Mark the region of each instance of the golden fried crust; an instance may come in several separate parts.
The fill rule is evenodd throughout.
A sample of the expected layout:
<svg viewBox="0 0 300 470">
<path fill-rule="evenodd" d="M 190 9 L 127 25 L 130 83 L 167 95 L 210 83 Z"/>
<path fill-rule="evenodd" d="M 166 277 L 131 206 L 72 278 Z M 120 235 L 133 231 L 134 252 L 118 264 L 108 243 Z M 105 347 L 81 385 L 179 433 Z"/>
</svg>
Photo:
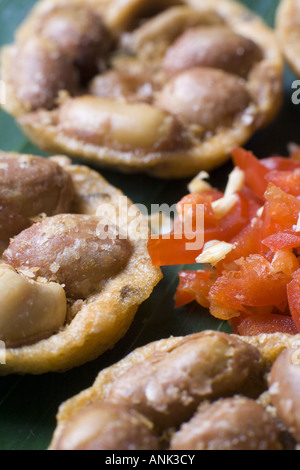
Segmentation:
<svg viewBox="0 0 300 470">
<path fill-rule="evenodd" d="M 279 41 L 286 59 L 294 72 L 298 75 L 300 75 L 300 2 L 297 0 L 282 0 L 278 8 L 276 19 L 276 30 Z"/>
<path fill-rule="evenodd" d="M 39 34 L 44 18 L 62 3 L 57 0 L 44 0 L 39 2 L 17 32 L 15 44 L 5 47 L 2 54 L 2 76 L 7 86 L 6 110 L 14 115 L 27 136 L 38 146 L 52 153 L 63 153 L 110 168 L 126 172 L 142 171 L 161 178 L 190 177 L 202 169 L 210 170 L 226 161 L 234 147 L 243 145 L 256 131 L 271 121 L 281 106 L 283 65 L 282 56 L 274 34 L 261 19 L 239 3 L 228 0 L 191 0 L 155 2 L 148 0 L 87 0 L 68 0 L 67 4 L 79 8 L 88 8 L 102 18 L 110 34 L 109 43 L 116 41 L 134 50 L 135 62 L 128 67 L 136 72 L 136 66 L 142 75 L 149 77 L 154 72 L 145 73 L 145 64 L 141 58 L 149 56 L 151 66 L 157 69 L 157 59 L 160 69 L 165 51 L 186 30 L 197 25 L 214 26 L 224 26 L 253 42 L 260 50 L 253 53 L 252 46 L 248 44 L 253 62 L 250 72 L 240 84 L 243 88 L 241 106 L 235 107 L 228 123 L 224 121 L 212 132 L 198 123 L 194 126 L 180 116 L 169 114 L 173 112 L 168 106 L 162 110 L 170 117 L 169 121 L 159 108 L 164 99 L 155 99 L 156 93 L 164 90 L 164 83 L 169 79 L 162 74 L 155 75 L 154 98 L 149 105 L 138 103 L 141 96 L 138 92 L 133 100 L 127 97 L 120 110 L 120 100 L 116 99 L 115 114 L 105 107 L 105 112 L 96 112 L 95 108 L 103 106 L 103 101 L 94 95 L 95 106 L 90 109 L 99 117 L 91 123 L 105 123 L 112 129 L 123 129 L 111 135 L 104 132 L 104 136 L 96 139 L 94 133 L 82 134 L 82 122 L 67 122 L 66 130 L 65 117 L 60 121 L 60 108 L 69 103 L 69 93 L 65 90 L 59 94 L 60 104 L 54 109 L 28 109 L 28 104 L 18 96 L 11 71 L 22 44 L 27 44 Z M 149 22 L 151 27 L 138 28 L 138 19 L 158 15 L 156 24 Z M 51 107 L 57 84 L 51 83 L 49 93 L 45 93 L 44 102 Z M 125 113 L 138 117 L 135 123 L 126 126 L 121 119 Z M 77 111 L 82 107 L 82 113 L 89 114 L 89 105 L 84 98 L 84 103 L 76 101 Z M 174 9 L 174 21 L 163 16 L 166 10 L 173 7 L 181 9 L 179 14 Z M 39 67 L 44 67 L 42 77 L 48 75 L 43 55 L 40 51 Z M 53 67 L 59 67 L 59 55 L 53 54 Z M 122 70 L 122 61 L 117 61 L 112 66 Z M 172 31 L 166 35 L 168 21 L 172 23 Z M 206 69 L 211 60 L 208 56 L 203 65 Z M 131 114 L 125 104 L 136 107 Z M 66 79 L 57 72 L 61 83 L 66 83 Z M 85 89 L 83 94 L 90 94 L 93 87 Z M 193 15 L 187 14 L 185 9 L 193 9 Z M 198 103 L 200 107 L 205 105 L 206 99 Z M 227 76 L 224 71 L 224 81 L 227 85 Z M 39 43 L 36 48 L 47 48 Z M 127 136 L 129 147 L 124 144 Z M 136 135 L 132 135 L 132 129 L 136 129 Z M 146 132 L 144 128 L 149 126 L 150 131 Z M 36 95 L 32 98 L 36 104 Z"/>
<path fill-rule="evenodd" d="M 146 247 L 147 241 L 144 235 L 128 233 L 128 239 L 132 247 L 130 258 L 124 269 L 106 281 L 100 292 L 89 296 L 85 299 L 69 303 L 68 322 L 58 333 L 32 345 L 6 350 L 6 365 L 1 366 L 0 375 L 16 374 L 40 374 L 52 371 L 63 371 L 83 364 L 96 358 L 107 350 L 111 348 L 125 335 L 133 320 L 139 305 L 150 296 L 151 292 L 162 276 L 160 269 L 153 267 Z M 118 211 L 120 198 L 125 196 L 119 190 L 112 186 L 96 172 L 84 166 L 71 164 L 70 160 L 65 157 L 53 157 L 52 159 L 61 165 L 63 169 L 71 175 L 75 188 L 75 199 L 73 213 L 94 216 L 100 204 L 112 204 Z M 146 223 L 137 212 L 132 210 L 132 216 L 137 217 L 142 224 Z M 132 203 L 126 199 L 129 208 L 134 207 Z"/>
<path fill-rule="evenodd" d="M 195 341 L 203 336 L 213 336 L 215 332 L 206 331 L 183 337 L 173 337 L 150 343 L 135 350 L 126 357 L 117 363 L 100 372 L 93 385 L 72 398 L 61 405 L 57 417 L 57 425 L 50 446 L 50 450 L 55 448 L 65 427 L 80 411 L 93 404 L 108 401 L 111 393 L 114 389 L 114 385 L 126 372 L 136 365 L 160 356 L 173 351 L 180 345 L 190 341 Z M 288 348 L 299 347 L 300 335 L 293 336 L 282 334 L 273 334 L 269 335 L 261 335 L 254 337 L 238 337 L 232 334 L 232 341 L 244 341 L 249 345 L 256 349 L 260 358 L 258 365 L 262 376 L 269 373 L 273 364 L 282 351 Z"/>
</svg>

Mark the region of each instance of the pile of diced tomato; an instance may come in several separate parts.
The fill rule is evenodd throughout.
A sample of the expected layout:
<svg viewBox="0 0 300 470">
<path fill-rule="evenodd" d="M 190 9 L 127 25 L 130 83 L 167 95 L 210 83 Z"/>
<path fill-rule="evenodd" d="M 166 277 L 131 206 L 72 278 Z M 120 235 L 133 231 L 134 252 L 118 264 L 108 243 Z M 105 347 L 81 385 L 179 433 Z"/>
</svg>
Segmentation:
<svg viewBox="0 0 300 470">
<path fill-rule="evenodd" d="M 209 264 L 200 265 L 196 263 L 199 251 L 186 251 L 186 238 L 177 239 L 170 234 L 169 238 L 161 236 L 150 238 L 148 246 L 153 263 L 159 266 L 189 264 L 195 263 L 196 270 L 179 272 L 179 281 L 175 301 L 176 307 L 180 307 L 194 301 L 207 308 L 214 317 L 229 322 L 234 333 L 244 336 L 279 332 L 293 334 L 300 332 L 300 160 L 300 154 L 297 150 L 288 158 L 277 156 L 259 160 L 251 152 L 238 148 L 232 154 L 234 165 L 244 172 L 244 186 L 237 194 L 236 202 L 229 212 L 222 218 L 216 218 L 212 205 L 213 202 L 223 197 L 224 193 L 212 188 L 200 193 L 192 193 L 184 197 L 178 204 L 178 212 L 187 204 L 195 208 L 199 204 L 204 205 L 204 243 L 214 240 L 229 243 L 235 247 L 223 259 L 213 266 Z M 197 212 L 192 210 L 190 217 Z"/>
</svg>

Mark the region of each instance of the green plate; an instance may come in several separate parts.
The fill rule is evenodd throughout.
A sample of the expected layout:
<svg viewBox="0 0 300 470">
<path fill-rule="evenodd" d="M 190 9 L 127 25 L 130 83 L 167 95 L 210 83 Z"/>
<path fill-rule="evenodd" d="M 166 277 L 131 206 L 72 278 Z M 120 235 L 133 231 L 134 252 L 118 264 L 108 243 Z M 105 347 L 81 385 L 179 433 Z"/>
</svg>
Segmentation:
<svg viewBox="0 0 300 470">
<path fill-rule="evenodd" d="M 26 376 L 22 377 L 14 376 L 0 379 L 0 450 L 43 450 L 47 449 L 56 425 L 56 414 L 59 406 L 62 402 L 92 385 L 99 371 L 119 360 L 135 348 L 161 338 L 188 334 L 207 329 L 216 329 L 224 331 L 230 331 L 226 323 L 214 320 L 209 313 L 196 304 L 192 304 L 185 308 L 175 310 L 173 301 L 178 279 L 178 271 L 181 267 L 163 269 L 164 278 L 155 290 L 151 298 L 140 307 L 135 320 L 127 335 L 113 350 L 106 353 L 97 360 L 84 366 L 63 374 L 48 374 L 38 377 Z M 300 122 L 299 107 L 292 104 L 292 83 L 296 78 L 286 67 L 285 82 L 285 101 L 281 113 L 273 124 L 255 136 L 247 147 L 252 150 L 260 157 L 266 157 L 272 154 L 287 154 L 287 145 L 291 142 L 300 143 L 299 126 Z M 134 202 L 147 205 L 166 202 L 172 205 L 187 193 L 187 180 L 164 182 L 142 175 L 128 176 L 106 171 L 101 173 L 112 183 L 124 191 Z M 0 46 L 12 41 L 15 29 L 25 17 L 36 0 L 0 0 Z M 0 111 L 0 149 L 25 153 L 42 154 L 37 148 L 31 145 L 14 123 L 13 119 Z M 278 0 L 248 0 L 242 2 L 262 16 L 269 25 L 273 25 L 276 8 L 278 4 Z M 219 187 L 226 185 L 227 175 L 231 168 L 231 162 L 211 174 L 212 184 Z"/>
</svg>

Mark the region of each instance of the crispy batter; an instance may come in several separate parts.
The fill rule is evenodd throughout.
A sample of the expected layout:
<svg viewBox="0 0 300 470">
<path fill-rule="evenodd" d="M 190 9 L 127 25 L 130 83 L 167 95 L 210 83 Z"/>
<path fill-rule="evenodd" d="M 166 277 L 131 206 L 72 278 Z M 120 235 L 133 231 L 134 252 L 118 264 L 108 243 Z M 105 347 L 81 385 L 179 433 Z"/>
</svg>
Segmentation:
<svg viewBox="0 0 300 470">
<path fill-rule="evenodd" d="M 108 403 L 115 394 L 115 389 L 126 374 L 131 374 L 135 369 L 148 362 L 152 362 L 152 368 L 157 372 L 156 366 L 163 361 L 169 361 L 174 355 L 178 355 L 181 347 L 186 345 L 201 344 L 202 340 L 206 345 L 207 364 L 199 362 L 197 375 L 193 374 L 194 381 L 198 376 L 199 384 L 218 383 L 218 393 L 213 399 L 225 398 L 229 392 L 226 388 L 226 382 L 230 374 L 230 358 L 234 357 L 233 353 L 229 354 L 225 347 L 223 362 L 219 360 L 219 369 L 209 365 L 210 363 L 215 364 L 213 356 L 218 354 L 214 347 L 210 347 L 208 340 L 229 342 L 237 354 L 242 354 L 239 360 L 243 357 L 241 344 L 246 343 L 244 359 L 252 357 L 253 367 L 244 372 L 245 388 L 241 393 L 241 377 L 237 369 L 233 369 L 237 375 L 234 379 L 231 375 L 232 387 L 229 394 L 250 397 L 254 393 L 258 397 L 267 385 L 266 379 L 275 361 L 284 350 L 299 345 L 300 336 L 292 336 L 280 334 L 268 335 L 262 335 L 257 337 L 243 338 L 210 331 L 205 331 L 184 337 L 172 337 L 151 343 L 137 349 L 117 363 L 100 372 L 93 385 L 88 389 L 75 396 L 61 405 L 57 417 L 57 425 L 49 449 L 55 449 L 66 426 L 83 410 L 88 406 L 98 403 Z M 140 368 L 138 378 L 132 385 L 138 389 L 143 386 L 144 379 L 140 380 L 142 372 Z M 163 381 L 170 380 L 169 390 L 172 391 L 172 374 L 166 375 L 162 374 Z M 189 370 L 180 361 L 176 375 Z M 136 395 L 132 402 L 132 408 L 139 406 Z M 271 445 L 277 446 L 277 432 L 273 441 L 270 437 Z M 162 421 L 167 427 L 170 423 L 165 414 Z M 208 395 L 202 394 L 203 405 L 209 399 Z M 144 368 L 144 375 L 151 375 L 151 369 Z M 174 433 L 174 429 L 169 431 L 169 440 Z M 130 401 L 130 395 L 124 389 L 124 393 Z M 256 386 L 252 388 L 251 383 L 257 381 Z M 272 423 L 269 429 L 276 430 Z M 123 399 L 120 403 L 123 407 L 125 403 Z M 176 369 L 176 361 L 172 366 Z M 153 374 L 153 380 L 157 376 Z M 159 382 L 157 386 L 159 391 Z M 263 416 L 262 420 L 266 422 Z"/>
<path fill-rule="evenodd" d="M 62 153 L 126 172 L 142 171 L 158 177 L 172 178 L 193 176 L 201 170 L 210 170 L 226 161 L 234 147 L 243 145 L 255 132 L 274 118 L 281 106 L 283 65 L 282 56 L 273 31 L 259 18 L 242 5 L 230 0 L 166 0 L 162 2 L 150 0 L 68 0 L 62 8 L 60 0 L 41 0 L 17 32 L 15 43 L 2 49 L 2 76 L 6 83 L 7 95 L 5 109 L 14 116 L 26 134 L 35 144 L 52 153 Z M 82 63 L 82 48 L 91 48 L 92 66 Z M 184 97 L 186 88 L 198 95 L 197 101 L 192 103 Z M 65 60 L 66 65 L 73 67 L 66 75 L 59 71 L 59 63 Z M 65 37 L 65 41 L 53 37 L 53 28 L 58 26 Z M 88 81 L 95 62 L 98 68 L 93 80 Z M 176 87 L 176 102 L 170 101 L 170 92 Z M 202 46 L 195 51 L 195 39 Z M 50 53 L 50 42 L 57 53 Z M 33 75 L 29 73 L 32 67 L 37 72 Z M 95 58 L 95 43 L 99 55 Z M 124 120 L 124 115 L 130 116 L 129 121 Z M 193 67 L 197 67 L 197 73 L 192 73 Z M 95 17 L 100 21 L 97 28 Z M 187 60 L 182 64 L 182 55 Z M 48 54 L 51 60 L 45 61 Z M 217 86 L 208 85 L 218 82 Z"/>
</svg>

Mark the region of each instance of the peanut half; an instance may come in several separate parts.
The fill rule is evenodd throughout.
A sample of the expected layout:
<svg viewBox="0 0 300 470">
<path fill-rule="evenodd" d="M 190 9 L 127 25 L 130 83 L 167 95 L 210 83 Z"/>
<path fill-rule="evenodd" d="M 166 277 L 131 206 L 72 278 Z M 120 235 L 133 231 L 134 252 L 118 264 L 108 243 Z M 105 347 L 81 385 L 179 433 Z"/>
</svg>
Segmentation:
<svg viewBox="0 0 300 470">
<path fill-rule="evenodd" d="M 5 342 L 6 347 L 14 348 L 23 346 L 45 338 L 58 331 L 64 324 L 66 318 L 67 308 L 66 298 L 64 290 L 59 284 L 53 283 L 45 283 L 33 281 L 19 274 L 10 266 L 1 263 L 0 268 L 0 339 Z"/>
</svg>

